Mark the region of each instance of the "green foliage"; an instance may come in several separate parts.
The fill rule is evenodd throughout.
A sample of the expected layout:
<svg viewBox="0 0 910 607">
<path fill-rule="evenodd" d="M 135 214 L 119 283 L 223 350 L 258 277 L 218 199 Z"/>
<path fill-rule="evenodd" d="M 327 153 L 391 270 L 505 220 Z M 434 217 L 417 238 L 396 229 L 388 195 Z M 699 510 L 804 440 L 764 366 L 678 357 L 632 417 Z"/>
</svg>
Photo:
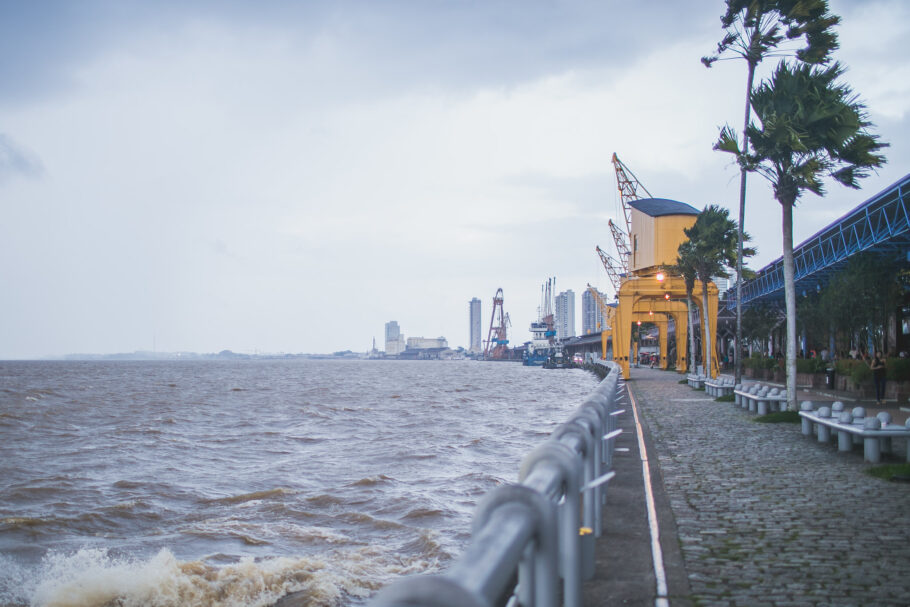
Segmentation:
<svg viewBox="0 0 910 607">
<path fill-rule="evenodd" d="M 903 264 L 897 258 L 867 253 L 853 256 L 843 270 L 834 276 L 822 292 L 818 300 L 819 311 L 845 336 L 858 335 L 862 343 L 870 338 L 877 349 L 883 350 L 884 329 L 892 312 L 900 303 L 907 279 Z"/>
<path fill-rule="evenodd" d="M 910 480 L 910 463 L 903 463 L 901 464 L 891 464 L 879 465 L 867 468 L 865 472 L 872 476 L 886 480 L 899 480 L 903 481 Z"/>
<path fill-rule="evenodd" d="M 781 362 L 780 360 L 762 355 L 754 352 L 750 357 L 743 360 L 743 364 L 745 368 L 750 368 L 754 370 L 768 370 L 778 368 Z"/>
<path fill-rule="evenodd" d="M 796 361 L 797 373 L 821 373 L 825 371 L 832 362 L 818 358 L 809 358 L 807 359 L 797 359 Z"/>
<path fill-rule="evenodd" d="M 823 196 L 822 176 L 829 175 L 842 184 L 854 188 L 858 187 L 858 179 L 867 176 L 870 169 L 884 165 L 885 159 L 880 150 L 887 146 L 866 130 L 872 125 L 867 117 L 865 105 L 859 101 L 849 86 L 836 82 L 845 70 L 837 63 L 821 68 L 781 61 L 769 81 L 763 81 L 751 96 L 751 102 L 757 121 L 750 123 L 746 130 L 751 150 L 739 150 L 735 134 L 729 127 L 725 127 L 715 149 L 736 153 L 748 168 L 766 178 L 773 186 L 775 198 L 783 205 L 794 205 L 805 190 Z"/>
<path fill-rule="evenodd" d="M 844 359 L 836 362 L 836 373 L 839 375 L 850 377 L 855 385 L 859 386 L 872 380 L 872 373 L 866 361 L 862 360 Z M 890 357 L 886 359 L 887 379 L 893 381 L 910 381 L 910 359 L 902 358 Z"/>
<path fill-rule="evenodd" d="M 888 358 L 886 362 L 887 374 L 887 379 L 894 381 L 910 381 L 910 359 L 906 358 Z"/>
<path fill-rule="evenodd" d="M 805 37 L 806 46 L 796 51 L 796 58 L 807 63 L 824 63 L 838 46 L 836 34 L 832 28 L 840 22 L 839 17 L 829 14 L 827 0 L 726 0 L 727 10 L 720 20 L 726 35 L 717 46 L 715 55 L 702 58 L 702 62 L 709 67 L 723 55 L 729 53 L 744 59 L 753 67 L 776 51 L 779 44 L 785 40 L 794 40 Z"/>
<path fill-rule="evenodd" d="M 732 394 L 728 394 L 715 398 L 716 403 L 717 402 L 735 402 L 735 395 L 731 393 Z"/>
<path fill-rule="evenodd" d="M 853 364 L 850 374 L 851 379 L 856 386 L 860 386 L 872 379 L 872 372 L 868 365 L 863 361 L 854 361 L 860 364 Z"/>
<path fill-rule="evenodd" d="M 729 217 L 729 210 L 715 205 L 709 205 L 698 215 L 695 224 L 683 231 L 689 240 L 680 245 L 678 261 L 685 260 L 690 264 L 697 278 L 705 283 L 715 276 L 730 276 L 725 269 L 736 266 L 737 250 L 737 223 Z M 755 249 L 745 249 L 743 254 L 746 258 L 755 254 Z M 749 241 L 748 236 L 744 236 L 744 241 Z"/>
<path fill-rule="evenodd" d="M 764 357 L 756 354 L 752 354 L 751 356 L 743 360 L 743 364 L 744 368 L 756 370 L 764 369 L 765 368 L 763 364 Z"/>
<path fill-rule="evenodd" d="M 742 328 L 744 340 L 761 346 L 763 351 L 767 351 L 765 347 L 772 331 L 782 320 L 780 311 L 773 307 L 765 305 L 759 305 L 755 306 L 751 306 L 743 311 Z"/>
</svg>

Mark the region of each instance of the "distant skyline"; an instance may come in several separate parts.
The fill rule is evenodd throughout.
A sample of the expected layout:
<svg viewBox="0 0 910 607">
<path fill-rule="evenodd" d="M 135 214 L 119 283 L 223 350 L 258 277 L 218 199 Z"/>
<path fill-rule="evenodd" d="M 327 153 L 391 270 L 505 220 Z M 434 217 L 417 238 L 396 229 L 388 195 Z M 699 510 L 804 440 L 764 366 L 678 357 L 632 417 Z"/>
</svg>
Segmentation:
<svg viewBox="0 0 910 607">
<path fill-rule="evenodd" d="M 368 2 L 364 0 L 260 3 L 104 0 L 0 4 L 0 288 L 0 359 L 143 351 L 323 352 L 368 350 L 388 319 L 397 318 L 408 335 L 447 338 L 451 347 L 470 347 L 464 303 L 477 296 L 488 314 L 495 290 L 501 286 L 515 344 L 525 342 L 546 277 L 557 276 L 555 291 L 584 292 L 587 283 L 613 296 L 594 247 L 613 250 L 607 221 L 620 215 L 611 157 L 615 151 L 653 194 L 701 207 L 717 202 L 738 215 L 739 172 L 728 156 L 710 149 L 724 123 L 741 129 L 746 71 L 741 61 L 724 61 L 707 70 L 700 61 L 720 41 L 723 0 L 628 2 Z M 910 60 L 903 50 L 910 35 L 910 3 L 898 0 L 830 1 L 831 11 L 841 16 L 839 60 L 848 68 L 845 79 L 866 103 L 877 133 L 889 144 L 887 165 L 855 191 L 828 182 L 826 197 L 805 196 L 795 211 L 794 238 L 801 241 L 910 172 Z M 757 269 L 781 255 L 780 210 L 766 181 L 752 176 L 745 225 L 759 251 L 750 265 Z M 758 71 L 763 78 L 775 64 L 769 60 Z"/>
</svg>

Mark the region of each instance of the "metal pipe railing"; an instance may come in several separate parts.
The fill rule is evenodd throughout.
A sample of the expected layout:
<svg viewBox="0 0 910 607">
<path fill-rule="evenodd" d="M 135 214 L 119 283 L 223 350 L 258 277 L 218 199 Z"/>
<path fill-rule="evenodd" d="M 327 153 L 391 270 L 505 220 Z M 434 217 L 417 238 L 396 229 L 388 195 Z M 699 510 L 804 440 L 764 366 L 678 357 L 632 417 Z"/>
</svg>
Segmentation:
<svg viewBox="0 0 910 607">
<path fill-rule="evenodd" d="M 618 364 L 598 360 L 607 375 L 582 405 L 541 444 L 525 457 L 521 464 L 518 484 L 498 487 L 481 499 L 474 514 L 471 542 L 466 550 L 446 572 L 440 574 L 416 576 L 397 581 L 381 591 L 371 603 L 372 607 L 492 607 L 511 595 L 523 607 L 559 607 L 560 577 L 564 581 L 562 602 L 565 607 L 581 607 L 582 572 L 592 564 L 584 562 L 581 542 L 582 524 L 594 532 L 591 537 L 600 537 L 602 530 L 602 510 L 605 499 L 605 486 L 615 474 L 611 471 L 614 439 L 622 432 L 616 429 L 616 418 L 622 411 L 615 405 L 622 390 Z M 518 584 L 513 588 L 516 572 Z"/>
</svg>

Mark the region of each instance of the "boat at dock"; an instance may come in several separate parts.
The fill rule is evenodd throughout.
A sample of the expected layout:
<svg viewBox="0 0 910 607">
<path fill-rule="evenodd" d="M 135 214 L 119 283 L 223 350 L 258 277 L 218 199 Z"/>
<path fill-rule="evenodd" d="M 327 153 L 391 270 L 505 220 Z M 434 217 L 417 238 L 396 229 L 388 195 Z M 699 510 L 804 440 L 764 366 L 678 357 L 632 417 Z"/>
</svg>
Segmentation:
<svg viewBox="0 0 910 607">
<path fill-rule="evenodd" d="M 542 287 L 541 305 L 538 311 L 538 320 L 530 323 L 531 340 L 528 344 L 523 359 L 524 366 L 540 366 L 547 367 L 555 363 L 556 359 L 562 358 L 562 349 L 557 342 L 553 309 L 553 289 L 555 285 L 555 278 L 550 278 Z"/>
</svg>

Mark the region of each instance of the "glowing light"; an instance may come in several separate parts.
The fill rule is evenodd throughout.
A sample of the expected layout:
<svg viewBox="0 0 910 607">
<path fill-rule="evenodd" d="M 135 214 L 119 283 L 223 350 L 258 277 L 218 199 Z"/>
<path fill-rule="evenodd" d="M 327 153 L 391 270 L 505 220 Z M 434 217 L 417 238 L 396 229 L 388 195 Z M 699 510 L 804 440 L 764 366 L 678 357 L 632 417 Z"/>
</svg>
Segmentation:
<svg viewBox="0 0 910 607">
<path fill-rule="evenodd" d="M 655 277 L 658 282 L 662 282 L 665 278 L 665 276 L 663 272 L 658 272 Z"/>
</svg>

